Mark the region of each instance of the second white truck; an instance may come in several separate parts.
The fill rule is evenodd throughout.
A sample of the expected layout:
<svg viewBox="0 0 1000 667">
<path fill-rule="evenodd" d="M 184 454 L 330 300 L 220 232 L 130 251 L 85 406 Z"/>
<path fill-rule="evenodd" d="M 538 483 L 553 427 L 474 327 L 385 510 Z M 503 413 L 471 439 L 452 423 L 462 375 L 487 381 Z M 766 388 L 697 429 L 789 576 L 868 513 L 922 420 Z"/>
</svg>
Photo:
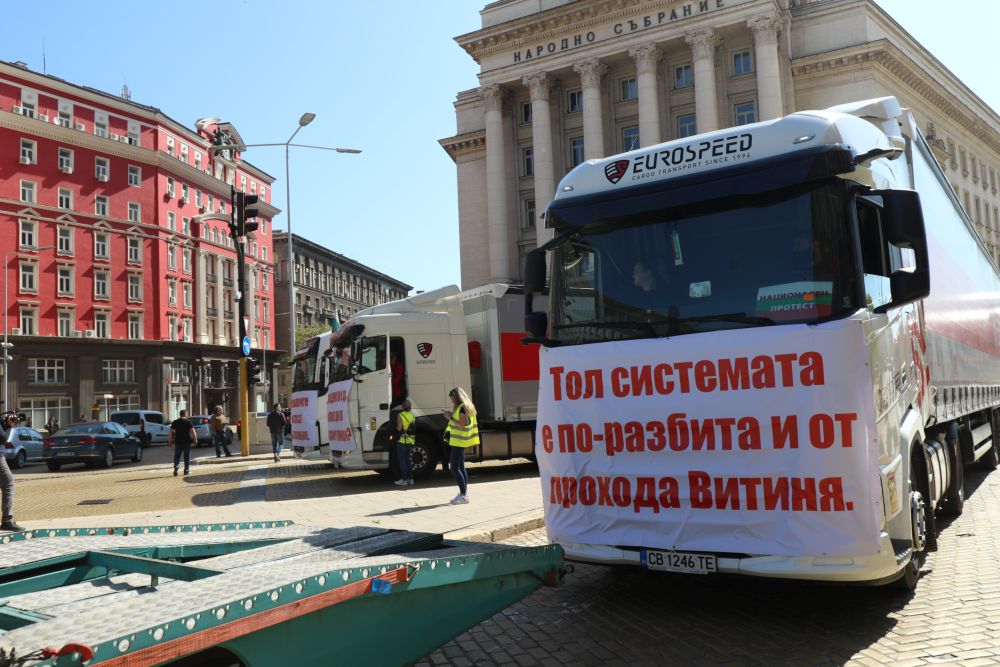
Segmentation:
<svg viewBox="0 0 1000 667">
<path fill-rule="evenodd" d="M 494 284 L 463 292 L 453 285 L 360 311 L 337 331 L 314 337 L 296 354 L 291 404 L 293 449 L 298 456 L 314 457 L 321 447 L 329 447 L 330 461 L 340 467 L 394 472 L 392 435 L 395 411 L 403 397 L 410 399 L 416 420 L 416 443 L 410 448 L 415 478 L 428 476 L 439 462 L 447 465 L 443 437 L 446 421 L 441 412 L 452 408 L 447 393 L 457 385 L 469 391 L 478 411 L 481 444 L 467 451 L 467 460 L 500 459 L 533 456 L 538 379 L 538 345 L 523 346 L 523 292 L 517 287 Z"/>
</svg>

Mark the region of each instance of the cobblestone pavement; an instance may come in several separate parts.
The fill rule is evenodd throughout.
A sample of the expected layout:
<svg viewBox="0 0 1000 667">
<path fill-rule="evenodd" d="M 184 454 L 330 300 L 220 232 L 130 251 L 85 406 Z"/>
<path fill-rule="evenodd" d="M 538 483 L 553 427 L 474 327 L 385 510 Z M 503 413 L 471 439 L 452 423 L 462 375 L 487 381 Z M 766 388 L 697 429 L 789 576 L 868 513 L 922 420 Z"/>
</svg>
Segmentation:
<svg viewBox="0 0 1000 667">
<path fill-rule="evenodd" d="M 650 574 L 635 568 L 611 568 L 578 564 L 559 589 L 542 589 L 462 635 L 421 660 L 417 665 L 715 665 L 728 667 L 845 665 L 849 667 L 941 665 L 972 667 L 1000 664 L 1000 470 L 991 475 L 971 470 L 967 472 L 967 501 L 963 515 L 950 523 L 938 520 L 942 529 L 938 551 L 929 556 L 915 594 L 905 594 L 894 590 L 760 581 L 738 578 Z M 545 544 L 544 529 L 522 534 L 506 541 L 522 545 Z"/>
</svg>

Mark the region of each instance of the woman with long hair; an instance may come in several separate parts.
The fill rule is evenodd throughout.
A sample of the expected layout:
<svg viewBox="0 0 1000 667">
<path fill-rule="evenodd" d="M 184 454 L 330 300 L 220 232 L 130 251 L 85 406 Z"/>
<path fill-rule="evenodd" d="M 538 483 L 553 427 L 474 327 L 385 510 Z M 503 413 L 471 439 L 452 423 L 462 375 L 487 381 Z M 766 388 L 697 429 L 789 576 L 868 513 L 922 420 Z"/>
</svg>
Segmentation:
<svg viewBox="0 0 1000 667">
<path fill-rule="evenodd" d="M 453 405 L 452 413 L 444 412 L 448 419 L 448 425 L 445 431 L 449 434 L 450 456 L 450 468 L 459 488 L 459 493 L 450 503 L 454 505 L 468 503 L 468 477 L 465 467 L 465 452 L 467 448 L 479 444 L 479 437 L 475 407 L 465 390 L 459 387 L 455 387 L 448 393 Z"/>
</svg>

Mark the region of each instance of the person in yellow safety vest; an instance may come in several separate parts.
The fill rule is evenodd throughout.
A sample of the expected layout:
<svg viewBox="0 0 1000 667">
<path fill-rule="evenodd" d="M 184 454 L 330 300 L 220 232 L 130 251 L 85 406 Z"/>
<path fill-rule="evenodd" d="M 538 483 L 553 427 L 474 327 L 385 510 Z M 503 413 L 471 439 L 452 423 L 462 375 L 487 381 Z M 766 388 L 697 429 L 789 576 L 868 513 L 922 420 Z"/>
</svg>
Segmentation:
<svg viewBox="0 0 1000 667">
<path fill-rule="evenodd" d="M 449 419 L 446 430 L 450 447 L 450 465 L 451 471 L 459 487 L 460 493 L 449 502 L 454 505 L 468 503 L 468 477 L 465 467 L 465 456 L 466 448 L 480 444 L 475 407 L 468 395 L 461 387 L 455 387 L 448 393 L 453 405 L 453 410 L 450 415 L 444 412 Z"/>
<path fill-rule="evenodd" d="M 415 418 L 411 411 L 411 404 L 410 400 L 404 400 L 401 405 L 401 411 L 397 414 L 396 423 L 397 441 L 396 445 L 397 455 L 401 477 L 394 484 L 398 486 L 414 485 L 410 447 L 415 443 Z"/>
</svg>

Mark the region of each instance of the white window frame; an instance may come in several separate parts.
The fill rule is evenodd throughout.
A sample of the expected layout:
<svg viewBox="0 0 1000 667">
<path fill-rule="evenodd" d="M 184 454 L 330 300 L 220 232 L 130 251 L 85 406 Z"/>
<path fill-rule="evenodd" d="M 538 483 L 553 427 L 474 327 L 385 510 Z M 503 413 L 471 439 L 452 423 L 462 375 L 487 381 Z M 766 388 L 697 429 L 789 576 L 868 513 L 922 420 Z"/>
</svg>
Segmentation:
<svg viewBox="0 0 1000 667">
<path fill-rule="evenodd" d="M 192 301 L 191 295 L 192 295 L 191 285 L 189 282 L 185 282 L 182 284 L 183 306 L 186 309 L 190 309 Z"/>
<path fill-rule="evenodd" d="M 182 267 L 183 273 L 187 274 L 191 274 L 192 270 L 192 254 L 190 248 L 184 248 L 182 252 Z"/>
<path fill-rule="evenodd" d="M 66 384 L 66 366 L 65 359 L 59 358 L 32 357 L 28 359 L 28 385 L 56 384 Z"/>
<path fill-rule="evenodd" d="M 742 50 L 732 52 L 730 61 L 731 65 L 731 75 L 733 78 L 751 75 L 755 71 L 753 56 L 751 49 L 740 49 Z M 737 72 L 738 58 L 741 68 L 745 61 L 747 70 Z"/>
<path fill-rule="evenodd" d="M 94 326 L 96 337 L 101 338 L 110 338 L 111 321 L 109 312 L 105 310 L 96 310 L 94 316 Z"/>
<path fill-rule="evenodd" d="M 110 249 L 110 234 L 105 231 L 94 231 L 94 259 L 109 260 L 111 256 Z"/>
<path fill-rule="evenodd" d="M 64 210 L 73 210 L 73 192 L 68 188 L 58 188 L 57 203 L 57 207 Z"/>
<path fill-rule="evenodd" d="M 756 122 L 757 114 L 756 103 L 752 100 L 745 101 L 734 103 L 734 126 L 740 126 Z M 742 122 L 740 119 L 741 117 L 745 119 Z M 745 108 L 741 111 L 741 107 Z M 748 111 L 745 107 L 749 107 Z M 750 117 L 748 118 L 748 113 Z"/>
<path fill-rule="evenodd" d="M 141 204 L 138 202 L 133 202 L 129 201 L 128 204 L 128 221 L 133 222 L 141 223 Z"/>
<path fill-rule="evenodd" d="M 618 101 L 623 102 L 633 101 L 638 99 L 637 77 L 633 76 L 629 77 L 623 77 L 618 80 Z"/>
<path fill-rule="evenodd" d="M 95 136 L 108 137 L 108 123 L 106 118 L 95 118 L 94 131 Z"/>
<path fill-rule="evenodd" d="M 33 204 L 37 202 L 37 185 L 34 181 L 20 180 L 20 201 Z"/>
<path fill-rule="evenodd" d="M 141 265 L 143 263 L 142 250 L 142 239 L 138 237 L 129 237 L 127 240 L 127 260 L 129 264 Z"/>
<path fill-rule="evenodd" d="M 37 327 L 37 308 L 33 306 L 21 306 L 19 314 L 19 322 L 22 335 L 36 335 Z"/>
<path fill-rule="evenodd" d="M 73 227 L 63 226 L 57 227 L 57 254 L 73 256 L 74 252 L 75 233 Z"/>
<path fill-rule="evenodd" d="M 37 224 L 35 221 L 26 219 L 19 219 L 19 247 L 23 249 L 34 249 L 37 245 Z"/>
<path fill-rule="evenodd" d="M 621 132 L 622 144 L 622 152 L 627 152 L 638 149 L 640 146 L 639 126 L 628 126 L 622 128 Z M 634 139 L 627 135 L 626 133 L 634 130 Z"/>
<path fill-rule="evenodd" d="M 109 182 L 110 178 L 110 163 L 107 158 L 97 157 L 95 159 L 95 178 L 104 182 Z M 102 175 L 105 177 L 102 179 Z"/>
<path fill-rule="evenodd" d="M 584 162 L 585 158 L 585 150 L 584 139 L 581 135 L 577 137 L 571 137 L 568 143 L 569 151 L 569 167 L 572 168 Z"/>
<path fill-rule="evenodd" d="M 176 246 L 170 243 L 167 248 L 168 268 L 172 270 L 177 270 L 176 251 Z"/>
<path fill-rule="evenodd" d="M 690 63 L 685 63 L 674 67 L 674 74 L 673 89 L 680 90 L 694 86 L 693 73 L 693 65 Z"/>
<path fill-rule="evenodd" d="M 567 113 L 582 113 L 584 102 L 583 93 L 581 89 L 567 91 Z"/>
<path fill-rule="evenodd" d="M 136 380 L 134 360 L 128 359 L 106 359 L 102 361 L 102 380 L 103 384 L 135 384 Z"/>
<path fill-rule="evenodd" d="M 19 284 L 21 292 L 37 294 L 38 290 L 38 271 L 37 263 L 33 261 L 29 261 L 21 260 L 19 267 Z"/>
<path fill-rule="evenodd" d="M 172 307 L 177 307 L 177 281 L 174 279 L 169 279 L 168 282 L 168 305 Z"/>
<path fill-rule="evenodd" d="M 166 151 L 168 155 L 172 156 L 174 155 L 175 143 L 173 137 L 168 136 L 166 139 Z"/>
<path fill-rule="evenodd" d="M 167 211 L 167 226 L 170 231 L 176 231 L 176 214 L 171 211 Z"/>
<path fill-rule="evenodd" d="M 69 337 L 72 335 L 73 327 L 73 310 L 62 309 L 58 311 L 57 318 L 57 335 L 61 337 Z"/>
<path fill-rule="evenodd" d="M 128 282 L 128 301 L 135 303 L 142 303 L 143 299 L 143 294 L 142 275 L 137 273 L 130 273 L 127 278 Z"/>
<path fill-rule="evenodd" d="M 128 185 L 134 187 L 141 187 L 141 167 L 134 165 L 128 165 Z"/>
<path fill-rule="evenodd" d="M 74 267 L 66 265 L 62 265 L 57 268 L 57 296 L 73 297 L 75 293 L 74 282 Z"/>
<path fill-rule="evenodd" d="M 143 338 L 142 315 L 139 313 L 129 313 L 128 318 L 128 333 L 129 339 L 136 340 L 140 340 Z"/>
<path fill-rule="evenodd" d="M 106 301 L 110 299 L 110 278 L 109 271 L 97 268 L 94 272 L 94 292 L 93 296 L 95 300 L 99 300 Z"/>
<path fill-rule="evenodd" d="M 74 151 L 67 148 L 60 147 L 58 150 L 58 167 L 61 172 L 72 174 L 73 170 L 74 156 Z"/>
<path fill-rule="evenodd" d="M 22 164 L 26 164 L 33 165 L 37 164 L 37 142 L 25 138 L 21 138 L 20 143 L 20 160 Z"/>
<path fill-rule="evenodd" d="M 692 112 L 693 113 L 686 113 L 677 115 L 676 126 L 677 138 L 685 138 L 697 134 L 697 121 L 696 114 Z M 688 125 L 685 121 L 689 119 L 693 122 L 690 123 L 692 131 L 686 134 L 682 134 L 682 128 Z"/>
</svg>

